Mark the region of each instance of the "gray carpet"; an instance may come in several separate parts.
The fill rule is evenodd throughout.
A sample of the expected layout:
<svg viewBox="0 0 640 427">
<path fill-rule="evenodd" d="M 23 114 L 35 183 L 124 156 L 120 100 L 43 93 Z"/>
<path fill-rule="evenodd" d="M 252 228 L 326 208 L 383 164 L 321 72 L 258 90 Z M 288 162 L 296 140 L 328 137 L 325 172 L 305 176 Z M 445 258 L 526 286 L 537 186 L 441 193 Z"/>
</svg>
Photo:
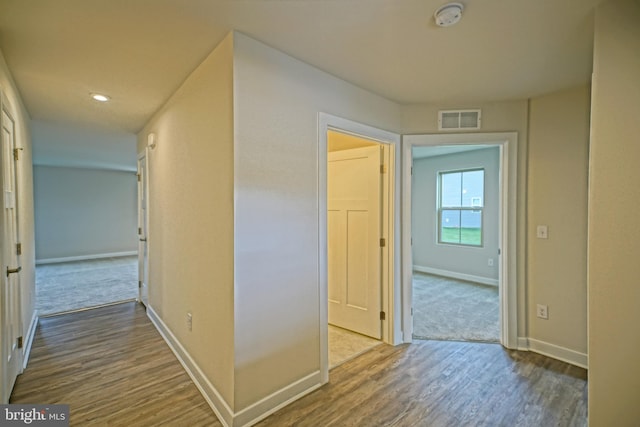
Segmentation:
<svg viewBox="0 0 640 427">
<path fill-rule="evenodd" d="M 46 315 L 97 306 L 137 298 L 138 294 L 138 266 L 137 257 L 129 257 L 111 258 L 96 260 L 40 265 L 36 266 L 36 309 L 39 315 Z"/>
<path fill-rule="evenodd" d="M 413 323 L 413 338 L 420 339 L 456 340 L 465 341 L 499 342 L 499 308 L 498 287 L 479 284 L 414 272 L 413 287 L 413 306 L 414 310 Z"/>
</svg>

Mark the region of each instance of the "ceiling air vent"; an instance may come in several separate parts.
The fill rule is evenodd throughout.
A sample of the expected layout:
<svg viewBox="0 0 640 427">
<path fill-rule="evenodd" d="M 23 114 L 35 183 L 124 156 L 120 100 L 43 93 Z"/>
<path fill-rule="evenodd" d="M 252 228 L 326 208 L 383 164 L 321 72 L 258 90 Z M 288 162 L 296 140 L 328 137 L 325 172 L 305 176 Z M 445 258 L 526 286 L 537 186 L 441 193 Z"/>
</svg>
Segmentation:
<svg viewBox="0 0 640 427">
<path fill-rule="evenodd" d="M 481 128 L 481 110 L 477 109 L 478 110 L 442 110 L 438 112 L 438 129 L 441 131 L 464 130 L 476 130 Z"/>
</svg>

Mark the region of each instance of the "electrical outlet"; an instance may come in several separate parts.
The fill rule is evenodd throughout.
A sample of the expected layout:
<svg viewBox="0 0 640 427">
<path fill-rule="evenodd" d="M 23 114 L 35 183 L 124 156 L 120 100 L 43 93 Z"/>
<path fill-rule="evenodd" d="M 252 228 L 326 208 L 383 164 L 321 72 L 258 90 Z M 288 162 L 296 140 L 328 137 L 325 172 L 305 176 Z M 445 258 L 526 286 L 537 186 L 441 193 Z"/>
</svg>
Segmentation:
<svg viewBox="0 0 640 427">
<path fill-rule="evenodd" d="M 543 319 L 548 319 L 548 306 L 546 305 L 541 304 L 537 304 L 537 317 Z"/>
<path fill-rule="evenodd" d="M 489 258 L 488 261 L 488 266 L 490 267 L 494 266 L 494 260 L 493 258 Z"/>
<path fill-rule="evenodd" d="M 186 317 L 187 327 L 188 331 L 192 331 L 192 314 L 188 312 Z"/>
</svg>

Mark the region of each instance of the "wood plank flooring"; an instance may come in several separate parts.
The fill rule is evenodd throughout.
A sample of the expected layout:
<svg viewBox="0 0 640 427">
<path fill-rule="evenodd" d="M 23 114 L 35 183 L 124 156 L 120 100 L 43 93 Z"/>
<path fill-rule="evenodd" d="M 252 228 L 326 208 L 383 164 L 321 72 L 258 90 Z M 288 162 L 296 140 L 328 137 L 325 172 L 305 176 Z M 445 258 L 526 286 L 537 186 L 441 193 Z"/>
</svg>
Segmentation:
<svg viewBox="0 0 640 427">
<path fill-rule="evenodd" d="M 381 345 L 331 371 L 329 384 L 284 408 L 257 425 L 261 427 L 274 426 L 427 426 L 431 427 L 502 426 L 586 426 L 587 387 L 585 370 L 535 353 L 509 351 L 496 344 L 443 341 L 414 341 L 414 344 L 395 347 Z"/>
<path fill-rule="evenodd" d="M 12 403 L 70 404 L 70 425 L 75 426 L 105 425 L 122 426 L 221 426 L 208 405 L 148 318 L 143 308 L 138 303 L 125 303 L 82 312 L 41 319 L 35 336 L 28 368 L 18 378 L 11 397 Z"/>
<path fill-rule="evenodd" d="M 496 344 L 468 343 L 444 341 L 417 341 L 413 344 L 395 347 L 380 345 L 359 357 L 342 364 L 330 372 L 330 383 L 275 413 L 258 424 L 262 427 L 271 426 L 408 426 L 586 426 L 587 387 L 585 370 L 533 353 L 508 351 Z M 71 425 L 158 426 L 221 426 L 211 410 L 146 316 L 138 304 L 128 303 L 63 316 L 41 319 L 28 368 L 18 379 L 11 399 L 11 403 L 65 403 L 71 405 Z"/>
</svg>

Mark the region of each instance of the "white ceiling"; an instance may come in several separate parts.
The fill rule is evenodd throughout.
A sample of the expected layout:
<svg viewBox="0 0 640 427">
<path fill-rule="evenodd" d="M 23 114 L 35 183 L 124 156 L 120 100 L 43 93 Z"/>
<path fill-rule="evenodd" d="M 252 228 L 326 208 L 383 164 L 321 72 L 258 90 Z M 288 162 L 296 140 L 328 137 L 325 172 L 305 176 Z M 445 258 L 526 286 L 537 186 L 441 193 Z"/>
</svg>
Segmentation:
<svg viewBox="0 0 640 427">
<path fill-rule="evenodd" d="M 0 0 L 0 45 L 32 119 L 98 127 L 117 131 L 136 132 L 231 29 L 236 29 L 341 78 L 400 103 L 478 102 L 526 98 L 587 82 L 591 74 L 594 6 L 601 0 L 463 0 L 465 11 L 462 21 L 454 27 L 440 28 L 434 25 L 432 13 L 444 0 L 39 0 Z M 113 100 L 106 104 L 96 103 L 87 96 L 94 91 L 109 94 Z"/>
</svg>

